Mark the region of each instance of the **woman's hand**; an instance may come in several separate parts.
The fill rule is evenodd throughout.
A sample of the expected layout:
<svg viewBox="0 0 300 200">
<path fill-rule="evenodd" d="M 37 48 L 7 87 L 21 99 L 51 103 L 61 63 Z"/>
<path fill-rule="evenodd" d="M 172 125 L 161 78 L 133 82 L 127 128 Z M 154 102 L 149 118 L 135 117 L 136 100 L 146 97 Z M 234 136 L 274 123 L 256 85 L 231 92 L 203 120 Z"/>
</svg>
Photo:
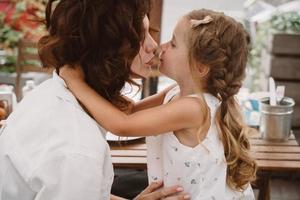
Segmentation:
<svg viewBox="0 0 300 200">
<path fill-rule="evenodd" d="M 183 188 L 178 186 L 167 187 L 163 188 L 163 183 L 161 182 L 153 182 L 142 192 L 133 200 L 158 200 L 162 199 L 167 200 L 186 200 L 190 199 L 190 195 L 186 194 L 188 193 L 183 193 Z"/>
<path fill-rule="evenodd" d="M 69 87 L 71 83 L 81 81 L 85 82 L 84 80 L 85 78 L 84 73 L 82 69 L 79 65 L 73 66 L 66 65 L 59 69 L 59 75 L 62 79 L 63 78 L 67 85 Z"/>
</svg>

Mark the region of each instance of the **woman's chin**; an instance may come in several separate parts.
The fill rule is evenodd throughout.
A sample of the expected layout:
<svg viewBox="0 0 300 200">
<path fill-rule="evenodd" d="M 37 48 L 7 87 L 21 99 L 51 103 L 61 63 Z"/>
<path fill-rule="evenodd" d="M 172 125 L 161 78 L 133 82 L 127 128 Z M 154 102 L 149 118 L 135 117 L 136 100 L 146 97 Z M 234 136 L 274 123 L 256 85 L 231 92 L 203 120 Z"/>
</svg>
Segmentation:
<svg viewBox="0 0 300 200">
<path fill-rule="evenodd" d="M 131 77 L 134 78 L 147 78 L 151 75 L 150 74 L 151 71 L 149 66 L 149 68 L 145 66 L 144 65 L 144 69 L 137 70 L 133 70 L 131 74 Z"/>
<path fill-rule="evenodd" d="M 130 78 L 136 79 L 140 79 L 147 78 L 146 76 L 142 75 L 132 72 L 130 75 Z"/>
</svg>

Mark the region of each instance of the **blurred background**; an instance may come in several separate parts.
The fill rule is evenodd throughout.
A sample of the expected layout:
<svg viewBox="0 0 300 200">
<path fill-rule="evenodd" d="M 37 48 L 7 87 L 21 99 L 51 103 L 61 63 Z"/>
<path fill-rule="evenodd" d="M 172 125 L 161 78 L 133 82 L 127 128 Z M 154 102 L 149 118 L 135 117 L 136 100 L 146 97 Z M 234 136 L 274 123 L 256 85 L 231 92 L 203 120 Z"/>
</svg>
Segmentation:
<svg viewBox="0 0 300 200">
<path fill-rule="evenodd" d="M 194 9 L 205 8 L 223 12 L 243 23 L 250 34 L 252 42 L 247 69 L 247 76 L 243 86 L 237 97 L 242 107 L 245 119 L 249 126 L 258 127 L 260 115 L 257 105 L 259 98 L 268 95 L 269 86 L 268 81 L 270 77 L 274 78 L 276 85 L 285 86 L 285 95 L 294 99 L 295 103 L 292 125 L 293 132 L 299 143 L 300 131 L 300 6 L 300 0 L 212 0 L 208 1 L 202 0 L 152 0 L 153 5 L 150 15 L 150 24 L 161 31 L 153 35 L 158 43 L 167 42 L 170 38 L 177 21 L 181 16 Z M 44 11 L 47 0 L 0 0 L 0 120 L 7 118 L 9 114 L 26 93 L 45 80 L 52 76 L 41 68 L 36 47 L 36 43 L 40 37 L 46 33 L 44 25 L 34 20 L 44 16 Z M 300 199 L 300 188 L 299 173 L 291 172 L 276 175 L 272 174 L 273 181 L 270 187 L 271 192 L 269 198 L 274 200 L 289 199 L 293 200 Z M 123 90 L 124 94 L 137 101 L 160 90 L 175 82 L 162 75 L 136 81 L 141 84 L 141 89 L 127 84 Z"/>
</svg>

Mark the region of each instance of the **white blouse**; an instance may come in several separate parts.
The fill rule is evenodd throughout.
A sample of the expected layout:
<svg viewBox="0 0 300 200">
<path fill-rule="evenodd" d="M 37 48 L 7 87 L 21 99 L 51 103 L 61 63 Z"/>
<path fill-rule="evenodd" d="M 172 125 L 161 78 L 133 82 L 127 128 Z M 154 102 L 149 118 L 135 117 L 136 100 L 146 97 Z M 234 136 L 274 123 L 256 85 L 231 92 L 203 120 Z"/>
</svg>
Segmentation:
<svg viewBox="0 0 300 200">
<path fill-rule="evenodd" d="M 206 102 L 210 109 L 211 119 L 211 124 L 206 137 L 202 142 L 195 147 L 189 147 L 180 143 L 176 136 L 171 132 L 156 136 L 147 137 L 146 140 L 148 150 L 147 155 L 148 177 L 150 182 L 159 180 L 163 180 L 166 186 L 170 186 L 176 184 L 183 186 L 184 190 L 190 194 L 192 199 L 203 200 L 216 200 L 251 199 L 255 199 L 250 184 L 244 192 L 236 192 L 229 188 L 226 183 L 226 178 L 227 166 L 225 157 L 223 144 L 218 134 L 215 121 L 215 113 L 220 104 L 219 100 L 210 94 L 205 93 L 204 96 Z M 165 103 L 169 102 L 179 91 L 179 87 L 174 87 L 166 96 L 164 102 Z M 196 95 L 191 97 L 197 97 Z"/>
<path fill-rule="evenodd" d="M 6 126 L 1 130 L 0 137 L 0 200 L 108 200 L 110 196 L 111 185 L 113 180 L 113 170 L 109 151 L 109 147 L 105 139 L 105 132 L 81 107 L 73 95 L 67 88 L 63 80 L 55 73 L 53 73 L 53 78 L 46 81 L 39 86 L 27 95 L 18 106 L 16 110 L 9 116 Z"/>
</svg>

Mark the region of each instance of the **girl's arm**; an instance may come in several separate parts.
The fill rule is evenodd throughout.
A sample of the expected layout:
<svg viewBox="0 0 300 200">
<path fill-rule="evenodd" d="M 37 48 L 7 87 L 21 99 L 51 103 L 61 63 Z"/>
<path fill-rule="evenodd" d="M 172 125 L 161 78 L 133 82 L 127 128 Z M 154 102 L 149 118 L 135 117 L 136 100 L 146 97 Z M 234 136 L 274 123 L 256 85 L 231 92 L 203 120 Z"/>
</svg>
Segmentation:
<svg viewBox="0 0 300 200">
<path fill-rule="evenodd" d="M 173 84 L 169 86 L 162 91 L 158 93 L 145 98 L 135 103 L 134 103 L 131 114 L 132 113 L 146 109 L 161 105 L 162 104 L 166 94 L 177 85 L 175 84 Z"/>
<path fill-rule="evenodd" d="M 104 128 L 113 133 L 120 136 L 141 136 L 156 135 L 165 132 L 179 130 L 185 128 L 199 127 L 201 120 L 200 104 L 196 98 L 183 98 L 173 102 L 156 107 L 144 110 L 128 115 L 118 109 L 105 99 L 99 95 L 82 80 L 73 80 L 66 83 L 70 89 L 78 99 L 87 109 L 90 112 L 97 122 L 101 124 Z"/>
<path fill-rule="evenodd" d="M 129 114 L 129 113 L 133 113 L 141 110 L 157 106 L 162 104 L 166 94 L 173 88 L 178 84 L 172 84 L 166 88 L 162 91 L 154 95 L 152 95 L 137 102 L 134 102 L 132 99 L 125 97 L 130 103 L 129 109 L 125 112 Z M 76 66 L 72 67 L 68 66 L 64 66 L 60 71 L 59 75 L 68 83 L 70 81 L 74 79 L 75 80 L 79 79 L 80 80 L 84 80 L 84 74 L 80 66 Z"/>
<path fill-rule="evenodd" d="M 200 125 L 201 119 L 200 103 L 194 98 L 183 98 L 167 104 L 137 112 L 130 115 L 125 114 L 115 107 L 109 102 L 102 97 L 86 84 L 83 77 L 83 73 L 78 73 L 78 69 L 73 69 L 69 67 L 60 68 L 60 76 L 62 76 L 70 89 L 80 102 L 82 103 L 95 119 L 100 124 L 106 129 L 117 135 L 124 136 L 139 136 L 154 135 L 170 131 L 179 130 L 183 128 L 196 127 Z"/>
</svg>

